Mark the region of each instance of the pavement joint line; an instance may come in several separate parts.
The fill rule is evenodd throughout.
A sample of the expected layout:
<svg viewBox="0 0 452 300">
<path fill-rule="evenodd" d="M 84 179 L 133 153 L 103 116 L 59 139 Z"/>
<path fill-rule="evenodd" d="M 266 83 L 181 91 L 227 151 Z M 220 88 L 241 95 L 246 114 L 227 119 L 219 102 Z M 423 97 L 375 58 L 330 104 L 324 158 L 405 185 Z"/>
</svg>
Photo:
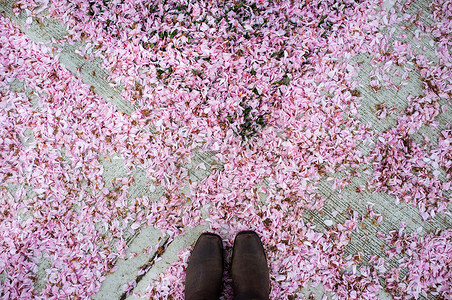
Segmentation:
<svg viewBox="0 0 452 300">
<path fill-rule="evenodd" d="M 25 27 L 27 16 L 22 12 L 16 15 L 13 11 L 12 7 L 15 2 L 14 0 L 2 0 L 0 3 L 0 13 L 7 18 L 13 23 L 29 38 L 33 41 L 39 44 L 43 44 L 49 47 L 54 47 L 60 50 L 51 56 L 58 60 L 63 67 L 73 74 L 76 78 L 80 78 L 84 83 L 94 88 L 92 93 L 95 93 L 107 102 L 113 105 L 119 110 L 130 116 L 137 109 L 128 101 L 123 98 L 120 93 L 110 86 L 108 81 L 102 78 L 108 77 L 108 72 L 94 62 L 87 59 L 76 53 L 77 45 L 66 44 L 62 45 L 54 42 L 56 40 L 62 40 L 57 33 L 52 34 L 50 31 L 46 31 L 34 22 L 27 28 Z M 61 23 L 56 19 L 48 19 L 57 23 Z"/>
<path fill-rule="evenodd" d="M 157 259 L 163 255 L 168 247 L 174 240 L 170 240 L 168 234 L 164 239 L 163 245 L 159 247 L 158 247 L 153 256 L 149 259 L 147 263 L 140 267 L 141 274 L 136 277 L 134 281 L 134 287 L 130 291 L 126 291 L 120 296 L 119 300 L 124 300 L 133 293 L 133 291 L 138 284 L 152 268 L 156 260 Z"/>
</svg>

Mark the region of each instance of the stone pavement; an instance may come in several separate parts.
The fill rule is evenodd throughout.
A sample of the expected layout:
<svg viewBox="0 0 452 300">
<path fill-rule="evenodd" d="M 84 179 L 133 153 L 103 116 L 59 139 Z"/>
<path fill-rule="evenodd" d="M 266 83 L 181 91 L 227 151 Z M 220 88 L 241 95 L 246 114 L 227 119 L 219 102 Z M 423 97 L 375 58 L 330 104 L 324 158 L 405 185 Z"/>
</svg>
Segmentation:
<svg viewBox="0 0 452 300">
<path fill-rule="evenodd" d="M 368 177 L 354 178 L 353 183 L 345 189 L 340 197 L 337 191 L 331 188 L 331 182 L 324 182 L 318 192 L 327 200 L 321 212 L 314 210 L 304 212 L 304 219 L 316 225 L 316 231 L 322 232 L 327 227 L 326 220 L 330 220 L 334 223 L 345 221 L 343 216 L 350 208 L 364 215 L 370 202 L 374 204 L 373 210 L 383 216 L 383 220 L 379 225 L 369 218 L 361 224 L 362 230 L 354 234 L 351 244 L 347 246 L 346 254 L 355 254 L 359 251 L 369 254 L 383 256 L 382 241 L 375 236 L 378 231 L 386 233 L 399 227 L 400 222 L 407 222 L 407 231 L 415 231 L 420 227 L 424 233 L 440 228 L 452 228 L 452 219 L 450 215 L 440 215 L 428 222 L 423 222 L 417 208 L 404 203 L 396 204 L 393 196 L 384 193 L 356 192 L 356 188 L 365 184 Z M 106 277 L 99 292 L 93 299 L 133 299 L 132 295 L 126 298 L 123 288 L 126 284 L 135 281 L 136 285 L 132 292 L 144 292 L 147 286 L 168 268 L 170 264 L 178 260 L 177 253 L 193 244 L 201 232 L 209 227 L 208 222 L 204 225 L 186 229 L 186 233 L 173 239 L 162 234 L 153 227 L 145 227 L 126 237 L 128 248 L 125 258 L 118 259 L 116 263 L 117 269 Z M 363 122 L 371 123 L 373 128 L 381 132 L 395 126 L 397 113 L 381 120 L 375 116 L 375 107 L 382 104 L 399 109 L 406 108 L 408 94 L 421 96 L 423 83 L 415 70 L 411 75 L 410 84 L 403 87 L 398 91 L 382 89 L 376 92 L 369 85 L 373 68 L 369 61 L 373 58 L 364 53 L 351 59 L 360 62 L 362 68 L 359 77 L 361 84 L 358 89 L 361 95 L 360 114 Z M 102 69 L 100 61 L 89 61 L 77 54 L 77 50 L 81 45 L 73 45 L 65 44 L 59 57 L 61 64 L 74 74 L 78 72 L 85 83 L 94 87 L 96 93 L 125 113 L 131 114 L 136 108 L 121 96 L 121 92 L 110 86 L 106 79 L 108 74 Z M 40 43 L 51 42 L 55 39 L 63 39 L 67 32 L 67 28 L 57 20 L 48 19 L 43 25 L 33 21 L 30 27 L 25 29 L 26 15 L 22 13 L 16 16 L 12 12 L 13 0 L 0 1 L 0 12 L 21 27 L 22 31 L 34 41 Z M 192 181 L 201 181 L 209 175 L 213 167 L 222 167 L 212 158 L 213 153 L 197 153 L 189 166 Z M 134 177 L 136 183 L 130 193 L 130 199 L 146 195 L 157 201 L 164 192 L 145 179 L 145 175 L 136 170 Z M 113 178 L 120 177 L 126 173 L 121 155 L 113 153 L 102 161 L 105 182 L 111 182 Z M 448 106 L 448 112 L 439 115 L 436 120 L 440 123 L 436 131 L 426 127 L 420 130 L 432 140 L 436 140 L 439 132 L 452 120 L 450 112 L 452 108 L 445 100 L 442 104 Z M 434 44 L 426 37 L 420 42 L 412 40 L 413 33 L 409 32 L 407 38 L 415 49 L 428 49 L 424 54 L 434 59 Z M 35 289 L 39 290 L 45 284 L 43 280 L 48 262 L 43 259 L 38 270 Z M 417 1 L 412 9 L 424 8 L 423 20 L 430 22 L 427 10 L 428 1 Z M 322 285 L 315 288 L 308 288 L 303 292 L 307 295 L 314 290 L 319 296 L 323 294 Z M 15 81 L 10 85 L 20 90 L 21 82 Z M 361 144 L 362 152 L 370 151 L 369 145 Z M 394 4 L 390 1 L 384 1 L 387 10 Z M 422 136 L 416 133 L 414 140 L 420 143 Z M 382 298 L 392 298 L 387 294 L 381 294 Z M 396 32 L 402 32 L 401 27 L 395 27 Z M 445 174 L 441 174 L 440 178 L 445 181 Z M 372 166 L 361 166 L 365 169 Z"/>
</svg>

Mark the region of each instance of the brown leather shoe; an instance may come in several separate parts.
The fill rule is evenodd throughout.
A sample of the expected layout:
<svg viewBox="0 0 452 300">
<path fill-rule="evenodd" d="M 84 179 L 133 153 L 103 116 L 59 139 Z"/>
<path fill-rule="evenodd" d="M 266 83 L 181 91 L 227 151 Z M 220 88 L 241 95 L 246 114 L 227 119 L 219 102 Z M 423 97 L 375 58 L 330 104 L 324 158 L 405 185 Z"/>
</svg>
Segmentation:
<svg viewBox="0 0 452 300">
<path fill-rule="evenodd" d="M 269 272 L 266 257 L 262 243 L 258 235 L 253 231 L 243 231 L 238 233 L 235 239 L 233 252 L 232 265 L 231 269 L 233 286 L 235 300 L 249 300 L 253 299 L 260 300 L 268 300 L 270 289 Z"/>
<path fill-rule="evenodd" d="M 185 300 L 218 300 L 221 294 L 223 270 L 223 249 L 222 240 L 218 235 L 211 233 L 203 233 L 198 239 L 191 254 L 186 272 L 185 289 Z"/>
</svg>

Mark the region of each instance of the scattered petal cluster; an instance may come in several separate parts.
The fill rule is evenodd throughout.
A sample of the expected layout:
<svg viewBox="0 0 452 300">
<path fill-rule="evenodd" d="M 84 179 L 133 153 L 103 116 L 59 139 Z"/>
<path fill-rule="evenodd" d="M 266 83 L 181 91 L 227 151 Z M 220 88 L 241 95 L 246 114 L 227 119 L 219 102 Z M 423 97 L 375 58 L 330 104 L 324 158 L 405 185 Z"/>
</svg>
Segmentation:
<svg viewBox="0 0 452 300">
<path fill-rule="evenodd" d="M 0 14 L 0 273 L 2 280 L 0 298 L 86 298 L 96 294 L 106 276 L 114 271 L 116 259 L 125 257 L 128 238 L 144 226 L 152 226 L 173 238 L 195 226 L 208 223 L 211 230 L 223 236 L 226 248 L 230 250 L 235 234 L 241 230 L 256 230 L 265 245 L 271 273 L 272 299 L 303 299 L 302 288 L 322 285 L 325 291 L 340 299 L 378 299 L 381 292 L 388 289 L 395 297 L 450 296 L 451 230 L 428 233 L 424 237 L 400 232 L 378 235 L 391 249 L 384 258 L 361 253 L 345 255 L 363 218 L 351 208 L 336 216 L 344 221 L 322 220 L 323 228 L 304 218 L 308 210 L 321 213 L 326 200 L 318 190 L 323 182 L 331 183 L 331 192 L 339 194 L 351 185 L 354 178 L 363 177 L 368 183 L 357 191 L 386 192 L 398 201 L 416 205 L 422 218 L 429 221 L 448 212 L 452 175 L 452 129 L 439 119 L 450 114 L 452 87 L 451 29 L 452 3 L 444 0 L 433 0 L 427 13 L 432 15 L 432 24 L 423 23 L 420 11 L 412 12 L 411 1 L 397 1 L 389 10 L 376 1 L 285 1 L 146 1 L 142 0 L 66 1 L 18 0 L 12 6 L 13 14 L 27 16 L 23 28 Z M 383 103 L 375 109 L 378 123 L 394 117 L 396 125 L 382 132 L 361 117 L 364 90 L 374 94 L 386 90 L 403 91 L 415 76 L 422 84 L 422 94 L 409 94 L 402 109 Z M 135 109 L 127 114 L 100 96 L 100 91 L 86 80 L 84 64 L 71 73 L 64 65 L 64 50 L 71 47 L 88 64 L 100 62 L 110 88 Z M 140 295 L 130 285 L 129 294 L 155 299 L 182 298 L 185 269 L 191 249 L 184 249 L 176 262 Z M 65 36 L 37 43 L 23 33 L 33 26 L 44 26 L 49 19 L 65 25 Z M 199 153 L 211 153 L 213 162 L 206 177 L 195 181 L 189 165 Z M 373 68 L 368 87 L 357 80 L 362 63 L 353 58 L 365 52 Z M 132 197 L 138 174 L 146 178 L 148 192 L 162 194 L 157 202 L 148 194 Z M 107 181 L 106 168 L 119 157 L 124 166 L 123 174 Z M 420 41 L 432 38 L 430 48 L 416 49 L 405 37 L 410 34 Z M 385 260 L 402 254 L 397 268 L 389 268 Z M 436 140 L 429 139 L 424 130 L 438 132 Z M 369 208 L 379 224 L 385 219 Z M 410 271 L 399 279 L 401 267 Z M 91 70 L 90 79 L 102 76 Z M 230 299 L 231 289 L 224 290 L 225 297 Z M 195 167 L 207 172 L 205 163 Z M 43 261 L 50 265 L 42 272 Z M 361 151 L 366 144 L 370 151 Z"/>
<path fill-rule="evenodd" d="M 452 242 L 452 233 L 451 229 L 443 230 L 438 229 L 436 232 L 426 234 L 422 236 L 420 232 L 408 233 L 403 232 L 405 228 L 406 224 L 402 222 L 401 227 L 398 231 L 393 231 L 386 235 L 381 235 L 390 247 L 386 252 L 390 258 L 397 257 L 400 264 L 398 268 L 389 268 L 388 272 L 385 276 L 387 284 L 387 290 L 398 299 L 404 299 L 422 296 L 427 297 L 429 294 L 434 296 L 446 299 L 451 298 L 452 276 L 450 267 L 452 260 L 450 255 Z M 403 276 L 401 273 L 402 267 L 408 270 Z"/>
</svg>

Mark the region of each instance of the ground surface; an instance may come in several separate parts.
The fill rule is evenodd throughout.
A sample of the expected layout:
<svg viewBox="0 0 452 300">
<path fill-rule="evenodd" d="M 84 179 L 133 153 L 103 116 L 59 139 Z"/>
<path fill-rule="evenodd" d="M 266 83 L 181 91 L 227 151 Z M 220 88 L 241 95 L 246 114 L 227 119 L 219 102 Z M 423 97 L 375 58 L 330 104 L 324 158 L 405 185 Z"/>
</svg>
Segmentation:
<svg viewBox="0 0 452 300">
<path fill-rule="evenodd" d="M 191 248 L 201 232 L 210 231 L 222 235 L 227 253 L 225 281 L 231 283 L 227 272 L 234 235 L 241 230 L 253 229 L 262 237 L 271 270 L 272 299 L 327 298 L 427 298 L 450 299 L 452 287 L 452 219 L 450 214 L 452 155 L 451 132 L 452 58 L 452 1 L 217 1 L 164 2 L 134 1 L 22 1 L 0 0 L 0 189 L 0 299 L 56 298 L 131 299 L 180 299 L 183 295 L 184 270 Z M 223 298 L 231 299 L 231 288 L 226 284 Z"/>
</svg>

